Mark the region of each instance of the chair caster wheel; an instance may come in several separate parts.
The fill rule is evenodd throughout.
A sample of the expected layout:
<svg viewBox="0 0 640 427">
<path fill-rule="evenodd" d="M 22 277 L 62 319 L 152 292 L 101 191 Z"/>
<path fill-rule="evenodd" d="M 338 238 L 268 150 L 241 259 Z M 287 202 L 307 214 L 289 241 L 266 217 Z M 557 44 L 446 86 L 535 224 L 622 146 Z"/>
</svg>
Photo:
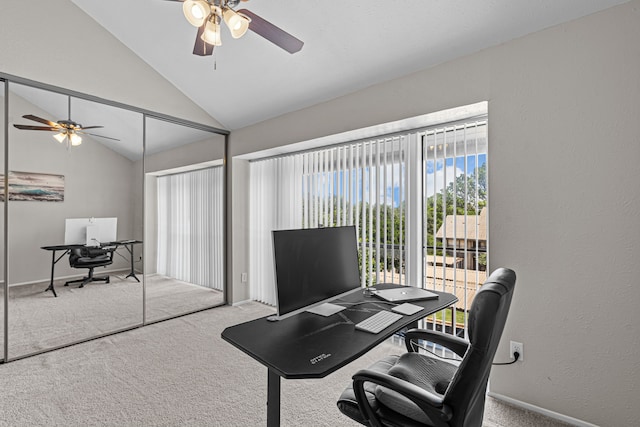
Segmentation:
<svg viewBox="0 0 640 427">
<path fill-rule="evenodd" d="M 110 283 L 110 278 L 107 278 L 106 281 L 107 284 Z"/>
</svg>

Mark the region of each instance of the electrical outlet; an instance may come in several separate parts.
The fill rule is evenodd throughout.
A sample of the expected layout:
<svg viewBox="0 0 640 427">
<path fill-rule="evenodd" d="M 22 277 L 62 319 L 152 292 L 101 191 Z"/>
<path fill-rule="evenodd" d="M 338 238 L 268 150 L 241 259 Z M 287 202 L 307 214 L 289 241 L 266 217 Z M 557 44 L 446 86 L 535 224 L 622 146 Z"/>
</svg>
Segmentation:
<svg viewBox="0 0 640 427">
<path fill-rule="evenodd" d="M 241 274 L 241 281 L 242 283 L 246 283 L 247 281 L 247 273 L 245 272 Z"/>
<path fill-rule="evenodd" d="M 513 361 L 515 359 L 514 354 L 515 352 L 519 353 L 519 356 L 518 361 L 523 361 L 523 344 L 519 342 L 511 341 L 510 342 L 510 357 Z"/>
</svg>

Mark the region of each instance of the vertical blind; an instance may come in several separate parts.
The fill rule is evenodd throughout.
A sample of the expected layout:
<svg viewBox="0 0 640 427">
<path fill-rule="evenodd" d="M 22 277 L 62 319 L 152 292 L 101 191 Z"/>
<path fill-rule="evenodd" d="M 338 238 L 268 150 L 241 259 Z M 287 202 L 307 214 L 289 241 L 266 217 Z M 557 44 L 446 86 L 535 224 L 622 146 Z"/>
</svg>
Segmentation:
<svg viewBox="0 0 640 427">
<path fill-rule="evenodd" d="M 224 264 L 223 235 L 224 231 L 223 202 L 223 167 L 214 167 L 195 171 L 159 177 L 157 181 L 158 201 L 157 209 L 158 227 L 158 244 L 157 273 L 190 283 L 223 291 Z"/>
<path fill-rule="evenodd" d="M 425 184 L 423 188 L 425 240 L 424 250 L 426 287 L 455 294 L 459 300 L 452 308 L 448 318 L 445 312 L 432 318 L 435 327 L 464 337 L 467 333 L 467 311 L 479 287 L 486 280 L 488 195 L 487 182 L 487 121 L 485 117 L 479 120 L 433 128 L 421 133 L 423 144 L 423 165 Z"/>
<path fill-rule="evenodd" d="M 310 228 L 355 225 L 358 233 L 362 286 L 383 282 L 405 283 L 404 240 L 406 234 L 404 217 L 406 204 L 406 169 L 405 164 L 408 135 L 398 135 L 390 137 L 357 142 L 329 148 L 252 162 L 250 169 L 250 229 L 251 243 L 249 269 L 251 278 L 250 298 L 270 304 L 276 304 L 271 235 L 272 230 L 290 228 Z"/>
<path fill-rule="evenodd" d="M 488 201 L 487 174 L 487 116 L 378 138 L 252 162 L 250 168 L 250 298 L 270 304 L 276 304 L 271 231 L 276 229 L 355 225 L 358 235 L 362 286 L 383 282 L 415 285 L 456 294 L 460 301 L 450 309 L 432 316 L 426 326 L 462 336 L 467 333 L 467 313 L 477 290 L 486 279 L 488 237 L 487 233 Z M 412 182 L 422 188 L 416 191 L 408 186 Z M 420 256 L 409 256 L 408 251 L 420 251 Z M 417 229 L 408 226 L 412 223 L 418 223 Z M 409 284 L 406 277 L 415 277 Z"/>
<path fill-rule="evenodd" d="M 302 158 L 298 156 L 279 157 L 252 163 L 250 169 L 250 212 L 249 216 L 251 245 L 249 251 L 250 297 L 255 300 L 275 305 L 276 301 L 275 290 L 275 276 L 271 234 L 271 230 L 300 228 L 302 224 L 302 182 L 300 178 L 302 174 Z"/>
</svg>

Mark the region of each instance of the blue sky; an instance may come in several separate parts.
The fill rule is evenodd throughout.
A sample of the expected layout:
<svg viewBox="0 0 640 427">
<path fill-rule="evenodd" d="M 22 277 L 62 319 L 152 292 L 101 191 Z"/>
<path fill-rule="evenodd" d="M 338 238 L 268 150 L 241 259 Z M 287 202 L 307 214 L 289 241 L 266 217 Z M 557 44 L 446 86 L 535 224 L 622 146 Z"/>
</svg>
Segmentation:
<svg viewBox="0 0 640 427">
<path fill-rule="evenodd" d="M 440 192 L 444 186 L 445 176 L 446 169 L 446 182 L 447 186 L 455 177 L 463 174 L 465 170 L 465 157 L 458 157 L 455 160 L 451 158 L 436 161 L 428 160 L 425 166 L 426 173 L 425 178 L 425 193 L 428 198 L 436 192 Z M 384 203 L 386 194 L 386 203 L 393 201 L 392 206 L 397 207 L 401 203 L 402 199 L 400 195 L 401 191 L 406 191 L 406 183 L 402 180 L 404 169 L 401 171 L 397 164 L 394 167 L 388 166 L 385 171 L 387 178 L 386 191 L 380 191 L 380 202 Z M 375 204 L 375 200 L 370 200 L 369 189 L 369 178 L 368 169 L 365 169 L 365 182 L 362 186 L 362 171 L 352 174 L 349 184 L 353 186 L 353 178 L 356 174 L 358 192 L 357 197 L 357 201 L 362 201 L 364 196 L 366 202 L 372 201 Z M 481 166 L 486 163 L 486 154 L 479 154 L 477 157 L 474 155 L 467 156 L 467 163 L 466 168 L 468 174 L 473 174 L 477 166 Z M 338 172 L 333 175 L 333 190 L 334 194 L 341 194 L 343 189 L 342 186 L 343 173 Z M 384 179 L 382 174 L 380 180 L 380 184 L 384 189 Z M 374 187 L 376 179 L 374 174 Z"/>
</svg>

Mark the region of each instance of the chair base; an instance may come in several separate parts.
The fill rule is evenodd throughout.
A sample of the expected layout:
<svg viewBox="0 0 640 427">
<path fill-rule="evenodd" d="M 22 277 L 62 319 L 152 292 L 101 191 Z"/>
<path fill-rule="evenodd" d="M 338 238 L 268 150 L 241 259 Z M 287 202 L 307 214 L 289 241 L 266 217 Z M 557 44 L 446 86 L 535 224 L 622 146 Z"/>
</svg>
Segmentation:
<svg viewBox="0 0 640 427">
<path fill-rule="evenodd" d="M 80 288 L 82 288 L 87 284 L 91 282 L 99 281 L 107 283 L 110 283 L 110 276 L 106 276 L 96 277 L 93 274 L 93 269 L 89 269 L 89 275 L 80 279 L 79 279 L 68 281 L 64 284 L 64 286 L 68 286 L 70 284 L 77 283 L 81 283 L 79 287 Z"/>
</svg>

